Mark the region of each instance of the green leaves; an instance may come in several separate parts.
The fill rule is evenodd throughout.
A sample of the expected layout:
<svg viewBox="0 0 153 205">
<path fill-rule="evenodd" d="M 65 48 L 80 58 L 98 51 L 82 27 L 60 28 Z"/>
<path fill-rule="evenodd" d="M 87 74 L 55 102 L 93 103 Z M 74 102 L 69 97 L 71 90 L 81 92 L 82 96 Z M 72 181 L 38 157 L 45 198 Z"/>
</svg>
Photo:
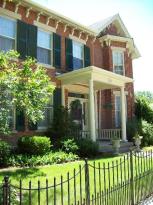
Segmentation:
<svg viewBox="0 0 153 205">
<path fill-rule="evenodd" d="M 6 53 L 0 51 L 0 133 L 7 133 L 9 129 L 9 118 L 8 118 L 11 107 L 15 107 L 19 110 L 23 110 L 25 114 L 29 121 L 36 123 L 38 120 L 43 119 L 43 110 L 45 106 L 49 101 L 54 89 L 54 85 L 51 85 L 51 80 L 47 74 L 46 69 L 42 67 L 37 65 L 35 60 L 29 57 L 27 57 L 25 61 L 20 62 L 16 60 L 19 55 L 16 51 L 10 51 Z"/>
</svg>

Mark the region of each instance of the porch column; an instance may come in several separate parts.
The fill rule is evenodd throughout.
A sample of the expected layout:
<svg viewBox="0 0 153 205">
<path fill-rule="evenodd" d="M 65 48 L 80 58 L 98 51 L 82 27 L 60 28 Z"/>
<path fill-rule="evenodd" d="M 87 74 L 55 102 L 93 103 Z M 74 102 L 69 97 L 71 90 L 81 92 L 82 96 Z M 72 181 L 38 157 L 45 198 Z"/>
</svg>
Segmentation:
<svg viewBox="0 0 153 205">
<path fill-rule="evenodd" d="M 62 102 L 61 102 L 63 107 L 65 107 L 65 89 L 63 85 L 61 87 L 62 100 Z"/>
<path fill-rule="evenodd" d="M 125 86 L 121 87 L 121 121 L 122 135 L 122 139 L 123 141 L 127 141 L 126 130 L 126 118 L 125 103 L 125 96 L 124 87 Z"/>
<path fill-rule="evenodd" d="M 95 121 L 95 110 L 94 95 L 94 90 L 93 83 L 93 79 L 90 79 L 89 82 L 89 112 L 90 120 L 89 118 L 90 124 L 90 134 L 93 141 L 96 141 L 96 136 Z"/>
</svg>

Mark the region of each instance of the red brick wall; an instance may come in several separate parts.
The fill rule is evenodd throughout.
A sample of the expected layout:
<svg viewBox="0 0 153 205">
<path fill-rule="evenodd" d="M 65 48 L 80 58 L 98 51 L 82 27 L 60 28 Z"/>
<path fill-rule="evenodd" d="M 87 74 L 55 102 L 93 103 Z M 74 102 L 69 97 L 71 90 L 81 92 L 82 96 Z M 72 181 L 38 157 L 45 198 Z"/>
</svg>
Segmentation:
<svg viewBox="0 0 153 205">
<path fill-rule="evenodd" d="M 91 64 L 96 66 L 107 70 L 112 71 L 113 67 L 112 60 L 112 53 L 111 46 L 124 48 L 126 49 L 124 54 L 125 58 L 124 60 L 125 62 L 125 75 L 132 78 L 133 77 L 132 66 L 132 60 L 130 55 L 128 55 L 128 51 L 126 48 L 126 43 L 116 42 L 113 41 L 109 46 L 105 44 L 102 46 L 98 39 L 94 42 L 92 37 L 89 36 L 89 38 L 86 45 L 90 47 L 91 55 Z M 114 124 L 114 95 L 113 95 L 111 90 L 104 90 L 106 91 L 102 91 L 102 105 L 105 105 L 109 103 L 112 103 L 112 110 L 111 108 L 107 108 L 102 106 L 102 124 L 103 128 L 110 128 L 115 125 Z M 71 35 L 72 29 L 73 28 L 69 27 L 68 26 L 66 32 L 64 32 L 64 26 L 61 22 L 60 24 L 59 22 L 58 27 L 56 32 L 60 35 L 61 35 L 61 69 L 64 73 L 65 69 L 65 37 L 68 37 L 70 33 Z M 134 106 L 134 96 L 133 85 L 132 83 L 127 85 L 125 90 L 129 91 L 128 92 L 128 118 L 131 118 L 133 114 Z M 29 15 L 27 19 L 26 14 L 26 8 L 20 5 L 18 11 L 18 13 L 22 15 L 22 20 L 26 22 L 26 23 L 33 24 L 37 17 L 37 12 L 32 10 Z M 106 29 L 104 34 L 118 35 L 117 29 L 113 24 Z M 49 76 L 51 76 L 52 80 L 55 81 L 60 87 L 60 82 L 56 80 L 55 74 L 56 70 L 52 69 L 47 69 L 47 72 Z M 7 2 L 6 5 L 6 9 L 7 9 L 11 11 L 15 11 L 15 4 L 11 2 Z M 40 22 L 45 24 L 47 20 L 47 17 L 40 15 L 40 19 L 39 20 Z M 50 19 L 49 24 L 49 26 L 55 27 L 56 25 L 56 21 L 52 19 Z M 77 36 L 79 35 L 79 30 L 75 30 L 74 35 Z M 87 35 L 83 33 L 81 36 L 81 39 L 85 39 Z M 2 0 L 0 0 L 0 7 L 2 7 Z M 67 90 L 66 92 L 66 97 L 67 95 Z M 65 103 L 67 104 L 67 99 Z M 22 134 L 24 133 L 20 133 L 20 135 Z"/>
</svg>

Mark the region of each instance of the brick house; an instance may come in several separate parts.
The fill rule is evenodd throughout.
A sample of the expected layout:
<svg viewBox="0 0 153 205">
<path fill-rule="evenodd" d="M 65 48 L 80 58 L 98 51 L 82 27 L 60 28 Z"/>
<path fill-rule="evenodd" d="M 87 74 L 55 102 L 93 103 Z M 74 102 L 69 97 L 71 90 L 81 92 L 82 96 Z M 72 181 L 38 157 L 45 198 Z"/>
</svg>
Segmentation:
<svg viewBox="0 0 153 205">
<path fill-rule="evenodd" d="M 0 0 L 0 50 L 6 51 L 10 49 L 16 49 L 20 54 L 22 59 L 26 56 L 31 56 L 36 58 L 38 62 L 46 68 L 48 74 L 51 78 L 51 83 L 57 86 L 49 105 L 44 105 L 45 112 L 44 120 L 37 123 L 37 126 L 29 127 L 22 112 L 19 116 L 13 108 L 10 116 L 12 128 L 16 135 L 31 134 L 34 132 L 41 132 L 46 130 L 51 123 L 53 116 L 53 107 L 60 104 L 71 109 L 76 101 L 79 105 L 73 113 L 73 120 L 78 123 L 83 136 L 89 134 L 94 142 L 97 138 L 104 139 L 110 139 L 112 135 L 117 134 L 125 141 L 127 140 L 126 133 L 126 120 L 132 118 L 134 113 L 134 96 L 133 81 L 132 60 L 140 56 L 139 52 L 136 47 L 133 40 L 118 14 L 104 20 L 96 23 L 88 27 L 82 25 L 68 18 L 28 0 L 24 0 L 18 3 L 9 2 Z"/>
</svg>

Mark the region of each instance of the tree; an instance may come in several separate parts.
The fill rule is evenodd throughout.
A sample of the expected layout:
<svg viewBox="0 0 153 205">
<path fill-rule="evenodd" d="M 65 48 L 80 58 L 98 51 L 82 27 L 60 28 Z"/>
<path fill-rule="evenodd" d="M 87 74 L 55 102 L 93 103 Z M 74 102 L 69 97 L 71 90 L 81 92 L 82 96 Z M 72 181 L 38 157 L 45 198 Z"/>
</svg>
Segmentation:
<svg viewBox="0 0 153 205">
<path fill-rule="evenodd" d="M 145 120 L 150 123 L 153 123 L 153 111 L 149 104 L 148 99 L 147 101 L 146 97 L 142 96 L 138 96 L 137 98 L 136 96 L 135 105 L 135 113 L 138 120 L 143 120 L 141 119 Z"/>
<path fill-rule="evenodd" d="M 146 99 L 149 103 L 153 103 L 153 93 L 149 91 L 138 91 L 135 93 L 136 97 L 142 97 L 146 98 Z"/>
<path fill-rule="evenodd" d="M 29 57 L 27 57 L 24 61 L 20 62 L 14 60 L 19 57 L 18 53 L 14 51 L 10 51 L 6 53 L 0 51 L 0 132 L 5 134 L 9 132 L 9 113 L 11 107 L 16 107 L 17 110 L 23 111 L 27 119 L 31 122 L 35 124 L 38 120 L 43 119 L 43 111 L 44 107 L 48 102 L 53 92 L 54 88 L 49 77 L 46 72 L 46 69 L 36 64 L 36 60 Z"/>
</svg>

